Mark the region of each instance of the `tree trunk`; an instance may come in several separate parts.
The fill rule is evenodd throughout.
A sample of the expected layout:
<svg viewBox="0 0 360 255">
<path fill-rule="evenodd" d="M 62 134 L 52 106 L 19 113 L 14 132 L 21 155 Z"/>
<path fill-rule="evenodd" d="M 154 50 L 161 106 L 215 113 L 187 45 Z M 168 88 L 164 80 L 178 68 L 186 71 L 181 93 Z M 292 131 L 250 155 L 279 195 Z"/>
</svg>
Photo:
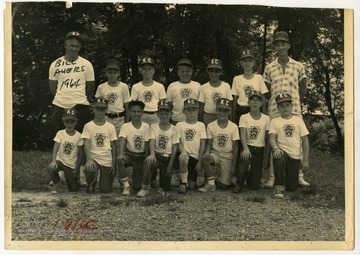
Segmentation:
<svg viewBox="0 0 360 255">
<path fill-rule="evenodd" d="M 267 17 L 264 17 L 264 27 L 263 44 L 262 57 L 262 61 L 261 74 L 265 73 L 264 72 L 265 67 L 266 65 L 266 52 L 267 48 L 266 44 L 268 25 L 268 21 Z"/>
</svg>

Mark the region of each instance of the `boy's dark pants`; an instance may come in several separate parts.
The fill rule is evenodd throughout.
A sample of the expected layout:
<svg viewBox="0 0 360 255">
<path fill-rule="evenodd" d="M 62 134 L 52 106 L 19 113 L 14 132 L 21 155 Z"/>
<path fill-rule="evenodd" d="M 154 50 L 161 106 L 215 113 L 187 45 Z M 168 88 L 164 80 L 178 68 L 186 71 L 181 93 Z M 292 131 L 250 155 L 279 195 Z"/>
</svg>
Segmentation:
<svg viewBox="0 0 360 255">
<path fill-rule="evenodd" d="M 135 191 L 139 191 L 140 190 L 142 186 L 143 176 L 143 171 L 144 163 L 145 157 L 146 159 L 145 153 L 137 153 L 126 150 L 125 154 L 124 154 L 126 158 L 126 167 L 132 166 L 133 168 L 132 181 L 132 186 Z"/>
<path fill-rule="evenodd" d="M 273 158 L 274 170 L 275 180 L 274 185 L 274 189 L 284 191 L 284 190 L 289 191 L 293 191 L 297 190 L 298 187 L 299 171 L 301 164 L 301 160 L 299 160 L 291 158 L 284 152 L 281 158 L 279 159 Z"/>
<path fill-rule="evenodd" d="M 247 184 L 250 189 L 260 189 L 261 180 L 262 174 L 262 170 L 264 154 L 264 147 L 259 147 L 251 146 L 247 145 L 251 153 L 251 157 L 250 160 L 244 160 L 240 157 L 238 169 L 236 175 L 237 179 L 237 183 L 242 187 L 244 184 L 245 179 L 247 183 Z M 248 167 L 250 163 L 250 171 L 248 174 Z"/>
<path fill-rule="evenodd" d="M 99 188 L 99 189 L 101 193 L 106 193 L 111 192 L 113 187 L 112 187 L 114 179 L 114 177 L 110 175 L 110 171 L 111 167 L 108 167 L 100 165 L 96 162 L 97 166 L 97 167 L 100 171 Z M 98 170 L 94 171 L 89 171 L 85 169 L 84 173 L 86 177 L 86 182 L 90 185 L 95 185 L 97 180 L 97 176 Z"/>
<path fill-rule="evenodd" d="M 169 176 L 166 175 L 167 171 L 167 169 L 170 159 L 170 157 L 166 157 L 161 155 L 161 154 L 156 153 L 155 155 L 156 159 L 156 163 L 155 163 L 150 166 L 144 166 L 146 167 L 150 167 L 150 175 L 159 168 L 160 170 L 159 183 L 161 188 L 165 191 L 170 191 L 171 187 L 171 175 Z M 144 172 L 144 177 L 143 184 L 148 185 L 150 184 L 149 176 L 145 176 L 145 170 Z"/>
<path fill-rule="evenodd" d="M 54 183 L 55 184 L 59 183 L 60 179 L 60 177 L 58 173 L 61 170 L 63 170 L 65 175 L 67 186 L 70 192 L 71 191 L 77 191 L 79 190 L 79 186 L 77 180 L 77 176 L 73 175 L 75 170 L 69 167 L 64 165 L 62 162 L 57 160 L 56 162 L 57 166 L 58 166 L 56 170 L 54 171 L 49 170 L 49 175 L 50 173 L 51 178 Z"/>
</svg>

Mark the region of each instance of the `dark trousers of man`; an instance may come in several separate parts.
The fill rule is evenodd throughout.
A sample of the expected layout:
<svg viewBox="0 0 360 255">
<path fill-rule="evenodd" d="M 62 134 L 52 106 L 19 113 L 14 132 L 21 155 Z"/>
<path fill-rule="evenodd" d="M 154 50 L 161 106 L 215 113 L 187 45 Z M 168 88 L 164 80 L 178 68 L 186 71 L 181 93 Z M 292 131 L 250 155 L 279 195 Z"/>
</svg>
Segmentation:
<svg viewBox="0 0 360 255">
<path fill-rule="evenodd" d="M 298 186 L 299 175 L 299 171 L 301 164 L 301 160 L 294 159 L 290 157 L 284 152 L 281 158 L 279 159 L 273 158 L 274 172 L 275 177 L 274 188 L 276 190 L 285 191 L 283 190 L 289 191 L 293 191 L 297 190 Z"/>
<path fill-rule="evenodd" d="M 251 189 L 260 189 L 261 180 L 262 174 L 262 170 L 264 155 L 264 147 L 260 147 L 250 146 L 248 145 L 251 154 L 251 158 L 249 160 L 245 160 L 240 157 L 239 164 L 236 176 L 237 178 L 237 183 L 242 187 L 244 184 L 245 179 L 247 183 L 247 186 Z M 249 164 L 250 166 L 250 172 L 248 172 Z"/>
<path fill-rule="evenodd" d="M 77 114 L 78 120 L 76 125 L 75 128 L 78 132 L 82 133 L 84 125 L 93 119 L 93 115 L 90 109 L 90 106 L 84 105 L 77 105 L 74 107 L 77 111 Z M 65 127 L 62 121 L 62 116 L 64 112 L 65 109 L 55 105 L 53 105 L 53 125 L 55 133 L 65 128 Z"/>
</svg>

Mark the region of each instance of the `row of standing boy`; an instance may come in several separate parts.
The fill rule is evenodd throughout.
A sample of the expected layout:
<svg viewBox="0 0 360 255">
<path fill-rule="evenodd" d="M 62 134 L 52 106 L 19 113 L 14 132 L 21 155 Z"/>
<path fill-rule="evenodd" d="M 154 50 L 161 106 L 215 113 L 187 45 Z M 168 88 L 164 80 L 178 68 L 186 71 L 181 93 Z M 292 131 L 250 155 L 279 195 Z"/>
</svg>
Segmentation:
<svg viewBox="0 0 360 255">
<path fill-rule="evenodd" d="M 80 146 L 84 143 L 86 163 L 87 192 L 92 193 L 95 188 L 97 172 L 100 168 L 100 178 L 99 187 L 101 192 L 111 192 L 113 178 L 117 169 L 124 187 L 122 195 L 129 195 L 131 191 L 127 177 L 126 166 L 133 164 L 132 189 L 140 196 L 149 195 L 152 174 L 158 167 L 160 171 L 160 188 L 166 191 L 170 189 L 174 163 L 180 171 L 181 184 L 177 191 L 184 194 L 187 188 L 194 189 L 197 185 L 201 192 L 216 190 L 215 179 L 220 188 L 225 189 L 231 187 L 231 176 L 236 175 L 235 193 L 240 193 L 246 179 L 247 187 L 255 189 L 260 188 L 266 137 L 270 126 L 270 119 L 260 111 L 265 102 L 264 94 L 268 92 L 261 75 L 253 74 L 252 70 L 256 60 L 250 51 L 245 51 L 241 59 L 241 64 L 244 69 L 244 75 L 235 77 L 232 87 L 219 79 L 223 69 L 219 59 L 210 59 L 207 68 L 210 81 L 202 86 L 198 83 L 191 80 L 192 64 L 189 59 L 181 59 L 177 64 L 178 81 L 171 84 L 166 93 L 163 85 L 153 80 L 155 69 L 154 59 L 147 57 L 142 59 L 140 63 L 143 80 L 133 86 L 130 95 L 127 85 L 118 80 L 120 73 L 119 62 L 115 60 L 108 60 L 105 68 L 108 81 L 98 87 L 92 107 L 95 117 L 93 121 L 85 125 L 81 138 L 76 144 Z M 299 170 L 298 158 L 292 170 L 282 177 L 277 172 L 285 172 L 286 167 L 275 162 L 289 155 L 282 150 L 276 153 L 278 134 L 274 131 L 276 135 L 275 139 L 274 164 L 277 164 L 275 176 L 275 197 L 283 197 L 283 189 L 294 190 L 297 186 L 296 174 Z M 76 109 L 66 109 L 63 119 L 66 133 L 75 133 L 66 125 L 76 118 Z M 54 182 L 59 183 L 57 171 L 56 157 L 60 152 L 59 147 L 54 146 L 53 160 L 49 167 Z M 64 171 L 70 191 L 78 189 L 77 180 L 69 181 L 69 177 L 78 175 L 68 169 Z M 297 140 L 304 140 L 303 145 L 306 153 L 307 130 L 301 125 L 301 133 Z M 280 105 L 291 102 L 291 95 L 281 95 L 288 100 L 281 101 Z M 239 154 L 239 130 L 240 126 L 242 150 Z M 79 169 L 79 159 L 72 166 Z M 207 180 L 205 184 L 202 177 L 204 172 Z M 210 166 L 215 164 L 221 166 L 217 169 Z M 115 128 L 115 135 L 112 129 L 109 121 Z M 246 79 L 245 87 L 241 79 Z M 251 163 L 250 172 L 246 171 Z M 62 169 L 67 167 L 62 163 Z M 135 133 L 141 130 L 145 132 Z M 61 141 L 58 137 L 55 141 Z M 176 157 L 178 150 L 180 155 Z"/>
</svg>

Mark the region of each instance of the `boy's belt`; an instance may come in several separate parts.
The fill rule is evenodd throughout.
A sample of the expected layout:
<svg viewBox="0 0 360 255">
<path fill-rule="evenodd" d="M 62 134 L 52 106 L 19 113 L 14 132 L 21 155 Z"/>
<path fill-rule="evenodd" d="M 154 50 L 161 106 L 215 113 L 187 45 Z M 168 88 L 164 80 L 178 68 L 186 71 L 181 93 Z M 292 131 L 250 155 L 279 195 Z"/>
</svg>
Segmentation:
<svg viewBox="0 0 360 255">
<path fill-rule="evenodd" d="M 155 111 L 143 111 L 143 113 L 150 114 L 155 114 L 157 112 Z"/>
<path fill-rule="evenodd" d="M 171 154 L 163 153 L 159 153 L 155 152 L 157 156 L 158 155 L 162 157 L 170 158 L 171 156 Z"/>
<path fill-rule="evenodd" d="M 125 116 L 125 111 L 118 113 L 106 113 L 106 116 L 109 118 L 113 119 L 114 118 L 121 117 Z"/>
</svg>

